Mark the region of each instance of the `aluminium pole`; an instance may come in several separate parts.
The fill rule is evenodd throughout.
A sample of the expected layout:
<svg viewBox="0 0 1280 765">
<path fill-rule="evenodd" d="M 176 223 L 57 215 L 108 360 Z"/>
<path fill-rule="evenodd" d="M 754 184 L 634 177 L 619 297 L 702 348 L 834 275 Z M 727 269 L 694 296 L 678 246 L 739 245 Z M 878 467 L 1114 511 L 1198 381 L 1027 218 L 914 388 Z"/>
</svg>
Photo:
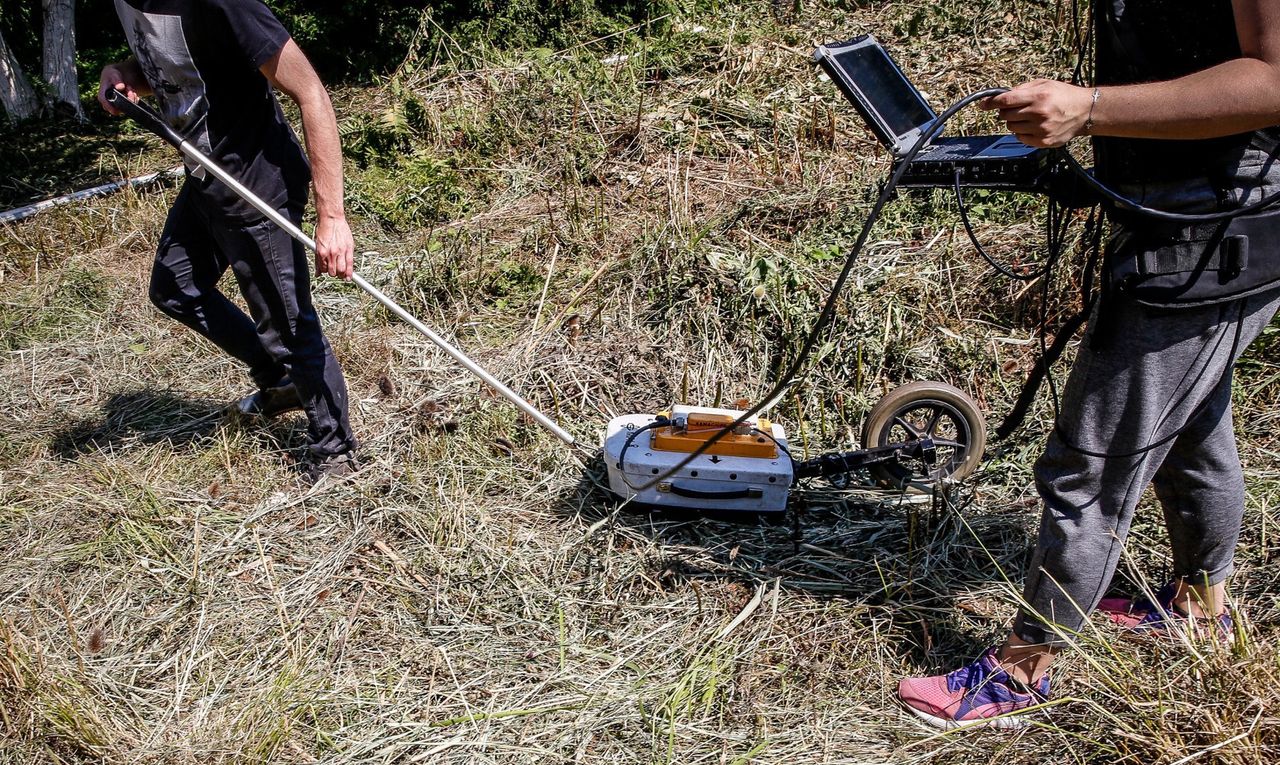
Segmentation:
<svg viewBox="0 0 1280 765">
<path fill-rule="evenodd" d="M 157 134 L 211 174 L 309 250 L 316 251 L 316 242 L 273 207 L 265 202 L 164 123 L 157 114 L 147 107 L 133 102 L 117 90 L 108 90 L 107 98 L 110 103 Z M 351 279 L 354 283 L 393 313 L 417 330 L 469 371 L 567 444 L 573 445 L 576 439 L 554 421 L 517 394 L 359 275 L 353 272 Z"/>
</svg>

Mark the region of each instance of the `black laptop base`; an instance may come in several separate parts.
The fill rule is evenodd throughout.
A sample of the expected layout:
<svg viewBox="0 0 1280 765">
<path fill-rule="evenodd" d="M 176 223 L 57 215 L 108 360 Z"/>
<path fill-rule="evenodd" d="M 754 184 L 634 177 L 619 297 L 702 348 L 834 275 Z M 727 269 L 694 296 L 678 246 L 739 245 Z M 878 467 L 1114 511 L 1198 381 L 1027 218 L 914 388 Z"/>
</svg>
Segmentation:
<svg viewBox="0 0 1280 765">
<path fill-rule="evenodd" d="M 1105 201 L 1094 189 L 1086 184 L 1053 150 L 1039 150 L 1032 161 L 1003 162 L 995 164 L 988 162 L 917 160 L 909 163 L 898 184 L 898 188 L 916 190 L 937 188 L 954 189 L 956 182 L 956 173 L 960 174 L 960 186 L 964 188 L 1042 194 L 1066 208 L 1079 209 L 1092 207 Z M 894 171 L 902 164 L 899 160 L 894 163 Z"/>
<path fill-rule="evenodd" d="M 958 174 L 960 187 L 1039 193 L 1044 191 L 1053 163 L 1048 152 L 1037 151 L 1020 157 L 998 159 L 967 157 L 962 158 L 925 156 L 915 158 L 908 164 L 898 185 L 909 188 L 952 188 L 956 183 Z M 895 160 L 895 170 L 902 161 Z"/>
</svg>

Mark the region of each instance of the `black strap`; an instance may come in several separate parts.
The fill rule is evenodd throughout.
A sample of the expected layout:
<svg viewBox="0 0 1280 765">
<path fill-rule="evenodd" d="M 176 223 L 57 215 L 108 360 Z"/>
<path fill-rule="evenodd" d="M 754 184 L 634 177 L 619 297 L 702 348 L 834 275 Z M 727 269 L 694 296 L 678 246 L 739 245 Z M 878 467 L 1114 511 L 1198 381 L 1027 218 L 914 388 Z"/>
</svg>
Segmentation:
<svg viewBox="0 0 1280 765">
<path fill-rule="evenodd" d="M 1088 318 L 1092 305 L 1087 305 L 1081 311 L 1073 316 L 1061 327 L 1052 344 L 1040 357 L 1022 388 L 1013 407 L 996 430 L 995 436 L 997 440 L 1005 439 L 1021 426 L 1043 382 L 1048 371 L 1061 356 L 1067 344 Z"/>
</svg>

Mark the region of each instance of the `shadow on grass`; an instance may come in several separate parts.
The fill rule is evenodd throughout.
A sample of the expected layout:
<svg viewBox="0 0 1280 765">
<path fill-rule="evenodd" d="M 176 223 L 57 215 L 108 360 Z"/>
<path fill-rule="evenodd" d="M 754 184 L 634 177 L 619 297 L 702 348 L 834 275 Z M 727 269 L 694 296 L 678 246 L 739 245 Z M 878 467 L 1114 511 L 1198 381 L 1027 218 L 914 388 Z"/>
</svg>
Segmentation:
<svg viewBox="0 0 1280 765">
<path fill-rule="evenodd" d="M 155 144 L 125 121 L 95 117 L 91 122 L 81 124 L 66 118 L 24 122 L 17 127 L 0 129 L 0 142 L 5 148 L 0 154 L 0 211 L 117 180 L 121 177 L 117 157 L 137 155 Z"/>
<path fill-rule="evenodd" d="M 573 490 L 565 494 L 559 507 L 596 530 L 587 545 L 612 534 L 656 541 L 661 552 L 645 565 L 645 576 L 667 590 L 681 589 L 696 581 L 717 580 L 752 586 L 775 586 L 821 600 L 839 600 L 867 608 L 868 625 L 887 616 L 899 629 L 903 651 L 922 664 L 970 658 L 994 628 L 1003 629 L 1013 614 L 1002 606 L 983 614 L 987 599 L 975 593 L 992 590 L 1002 569 L 1015 582 L 1020 581 L 1031 542 L 1021 513 L 976 513 L 970 486 L 931 496 L 869 491 L 860 494 L 827 489 L 819 485 L 796 492 L 785 515 L 661 510 L 620 503 L 608 490 L 603 459 L 593 459 Z"/>
<path fill-rule="evenodd" d="M 53 435 L 50 444 L 53 453 L 62 459 L 73 460 L 87 454 L 139 445 L 165 444 L 177 448 L 199 445 L 211 439 L 216 431 L 228 422 L 225 412 L 228 402 L 188 398 L 169 390 L 140 389 L 133 391 L 112 393 L 103 406 L 103 415 L 77 420 Z M 265 424 L 266 434 L 284 446 L 296 446 L 303 437 L 302 433 L 285 419 L 278 419 Z"/>
</svg>

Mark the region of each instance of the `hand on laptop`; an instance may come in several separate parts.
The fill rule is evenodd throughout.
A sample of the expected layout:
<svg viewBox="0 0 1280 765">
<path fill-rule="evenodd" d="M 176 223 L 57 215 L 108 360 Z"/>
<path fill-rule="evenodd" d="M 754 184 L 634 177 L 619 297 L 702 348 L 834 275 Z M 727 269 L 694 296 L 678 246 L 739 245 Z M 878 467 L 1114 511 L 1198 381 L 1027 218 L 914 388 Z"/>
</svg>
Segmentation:
<svg viewBox="0 0 1280 765">
<path fill-rule="evenodd" d="M 1093 90 L 1058 81 L 1037 79 L 1018 86 L 1002 94 L 983 100 L 980 104 L 982 109 L 999 111 L 1000 118 L 1005 121 L 1011 133 L 1024 143 L 1037 148 L 1055 148 L 1065 145 L 1071 138 L 1084 134 L 1093 101 Z"/>
</svg>

